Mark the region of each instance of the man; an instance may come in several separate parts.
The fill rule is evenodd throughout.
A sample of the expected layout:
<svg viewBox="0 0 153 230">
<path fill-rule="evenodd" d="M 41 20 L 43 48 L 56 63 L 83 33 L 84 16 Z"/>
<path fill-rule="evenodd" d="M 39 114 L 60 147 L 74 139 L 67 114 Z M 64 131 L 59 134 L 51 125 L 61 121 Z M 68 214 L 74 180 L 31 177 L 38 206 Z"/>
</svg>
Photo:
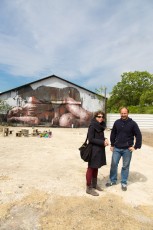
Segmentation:
<svg viewBox="0 0 153 230">
<path fill-rule="evenodd" d="M 132 152 L 137 149 L 140 149 L 142 144 L 142 136 L 139 128 L 136 122 L 132 120 L 132 119 L 128 117 L 129 110 L 124 107 L 120 109 L 120 112 L 121 118 L 115 121 L 111 132 L 110 138 L 111 146 L 110 148 L 113 153 L 112 156 L 111 166 L 110 173 L 110 182 L 106 183 L 107 188 L 108 187 L 116 184 L 117 180 L 117 175 L 118 163 L 119 163 L 121 156 L 123 159 L 123 163 L 121 171 L 121 187 L 123 191 L 127 191 L 127 182 L 129 173 L 129 169 L 132 155 Z M 135 138 L 135 144 L 134 141 L 134 136 Z"/>
</svg>

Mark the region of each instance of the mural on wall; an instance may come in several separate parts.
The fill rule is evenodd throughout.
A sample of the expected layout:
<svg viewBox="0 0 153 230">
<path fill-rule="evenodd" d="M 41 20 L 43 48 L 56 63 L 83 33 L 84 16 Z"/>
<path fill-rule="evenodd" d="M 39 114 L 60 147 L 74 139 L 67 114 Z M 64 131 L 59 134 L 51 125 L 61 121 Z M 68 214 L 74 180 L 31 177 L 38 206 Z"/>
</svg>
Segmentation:
<svg viewBox="0 0 153 230">
<path fill-rule="evenodd" d="M 40 86 L 34 90 L 29 86 L 18 90 L 15 97 L 13 98 L 16 102 L 17 106 L 8 111 L 7 117 L 7 121 L 13 123 L 18 123 L 32 125 L 45 125 L 47 124 L 51 126 L 70 127 L 85 127 L 89 125 L 90 121 L 94 114 L 86 110 L 82 106 L 82 102 L 80 96 L 80 92 L 76 88 L 72 87 L 58 88 L 54 87 Z"/>
</svg>

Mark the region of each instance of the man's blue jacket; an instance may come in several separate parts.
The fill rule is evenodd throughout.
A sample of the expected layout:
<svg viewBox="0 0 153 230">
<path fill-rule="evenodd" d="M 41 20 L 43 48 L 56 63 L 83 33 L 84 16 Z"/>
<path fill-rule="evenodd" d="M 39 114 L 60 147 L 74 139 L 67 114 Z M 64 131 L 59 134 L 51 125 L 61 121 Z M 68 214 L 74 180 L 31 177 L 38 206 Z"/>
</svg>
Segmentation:
<svg viewBox="0 0 153 230">
<path fill-rule="evenodd" d="M 125 148 L 123 149 L 134 146 L 135 149 L 140 148 L 141 148 L 142 142 L 142 136 L 139 128 L 136 122 L 129 118 L 125 120 L 120 118 L 121 119 L 119 119 L 115 121 L 111 132 L 110 139 L 111 144 L 112 148 L 114 146 L 118 148 Z M 135 144 L 134 141 L 134 136 L 135 138 Z"/>
</svg>

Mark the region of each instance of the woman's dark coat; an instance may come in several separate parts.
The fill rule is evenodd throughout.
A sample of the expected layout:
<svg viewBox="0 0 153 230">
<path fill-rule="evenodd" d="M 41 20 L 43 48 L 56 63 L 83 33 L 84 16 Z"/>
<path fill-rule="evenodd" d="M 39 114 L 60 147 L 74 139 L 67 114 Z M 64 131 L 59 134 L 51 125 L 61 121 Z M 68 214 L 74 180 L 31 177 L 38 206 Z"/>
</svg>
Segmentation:
<svg viewBox="0 0 153 230">
<path fill-rule="evenodd" d="M 105 151 L 104 140 L 105 142 L 104 132 L 106 125 L 105 127 L 105 122 L 103 122 L 99 123 L 95 118 L 93 119 L 92 120 L 88 130 L 88 139 L 91 144 L 92 142 L 92 156 L 90 162 L 88 163 L 88 167 L 95 168 L 99 168 L 104 165 L 106 165 L 106 158 Z"/>
</svg>

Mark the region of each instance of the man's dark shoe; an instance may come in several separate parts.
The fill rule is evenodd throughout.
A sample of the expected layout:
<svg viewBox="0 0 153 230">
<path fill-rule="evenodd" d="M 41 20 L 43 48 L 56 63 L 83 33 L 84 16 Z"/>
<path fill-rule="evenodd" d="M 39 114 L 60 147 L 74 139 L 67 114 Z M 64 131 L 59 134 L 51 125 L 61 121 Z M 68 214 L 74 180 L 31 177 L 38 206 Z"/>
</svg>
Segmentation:
<svg viewBox="0 0 153 230">
<path fill-rule="evenodd" d="M 116 182 L 107 182 L 106 185 L 106 187 L 110 187 L 111 186 L 116 185 Z"/>
<path fill-rule="evenodd" d="M 122 183 L 121 189 L 122 187 L 122 191 L 127 191 L 127 185 L 123 184 Z"/>
</svg>

